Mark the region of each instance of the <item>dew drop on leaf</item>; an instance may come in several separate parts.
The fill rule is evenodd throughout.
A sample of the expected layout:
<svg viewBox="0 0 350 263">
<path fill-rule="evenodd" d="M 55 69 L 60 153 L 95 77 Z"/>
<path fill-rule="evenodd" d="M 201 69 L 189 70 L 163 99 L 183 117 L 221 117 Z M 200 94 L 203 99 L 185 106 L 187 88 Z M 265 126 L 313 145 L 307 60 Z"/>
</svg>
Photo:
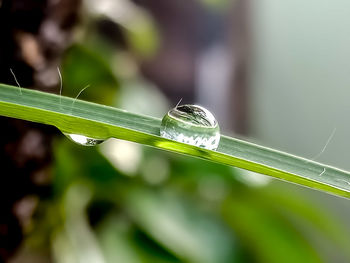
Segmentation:
<svg viewBox="0 0 350 263">
<path fill-rule="evenodd" d="M 196 105 L 180 105 L 170 110 L 163 118 L 160 130 L 160 134 L 162 137 L 180 142 L 189 144 L 211 150 L 216 150 L 219 144 L 220 136 L 220 131 L 218 123 L 212 113 L 203 107 Z"/>
<path fill-rule="evenodd" d="M 99 144 L 105 141 L 106 140 L 101 139 L 97 139 L 88 137 L 82 135 L 76 134 L 63 133 L 64 135 L 72 141 L 80 145 L 87 146 L 94 146 Z"/>
</svg>

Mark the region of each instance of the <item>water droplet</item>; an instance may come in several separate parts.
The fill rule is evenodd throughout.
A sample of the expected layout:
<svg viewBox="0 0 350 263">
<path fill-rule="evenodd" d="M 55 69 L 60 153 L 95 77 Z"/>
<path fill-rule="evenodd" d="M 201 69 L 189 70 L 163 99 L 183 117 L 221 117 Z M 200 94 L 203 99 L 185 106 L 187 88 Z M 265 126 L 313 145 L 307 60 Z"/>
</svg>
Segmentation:
<svg viewBox="0 0 350 263">
<path fill-rule="evenodd" d="M 99 144 L 105 141 L 106 140 L 100 139 L 98 139 L 92 138 L 77 134 L 73 134 L 63 133 L 64 135 L 72 141 L 80 145 L 87 146 L 94 146 Z"/>
<path fill-rule="evenodd" d="M 177 106 L 169 111 L 163 118 L 160 130 L 160 135 L 165 138 L 212 150 L 216 150 L 219 144 L 220 134 L 219 126 L 214 116 L 206 109 L 200 106 L 194 105 L 180 105 L 182 106 Z"/>
</svg>

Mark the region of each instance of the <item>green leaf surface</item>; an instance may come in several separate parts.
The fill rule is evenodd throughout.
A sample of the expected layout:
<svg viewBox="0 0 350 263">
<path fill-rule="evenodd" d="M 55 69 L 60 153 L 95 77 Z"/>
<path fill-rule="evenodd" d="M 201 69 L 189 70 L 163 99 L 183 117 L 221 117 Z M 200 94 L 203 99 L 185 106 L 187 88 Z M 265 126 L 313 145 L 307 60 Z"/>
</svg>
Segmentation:
<svg viewBox="0 0 350 263">
<path fill-rule="evenodd" d="M 159 131 L 161 120 L 153 117 L 138 115 L 114 108 L 47 93 L 0 84 L 0 115 L 42 123 L 55 126 L 63 132 L 82 135 L 98 139 L 116 138 L 135 142 L 171 151 L 205 159 L 219 163 L 245 169 L 264 174 L 287 181 L 331 193 L 340 196 L 350 198 L 350 173 L 336 168 L 299 157 L 226 136 L 222 136 L 218 150 L 213 151 L 165 139 L 159 136 Z"/>
</svg>

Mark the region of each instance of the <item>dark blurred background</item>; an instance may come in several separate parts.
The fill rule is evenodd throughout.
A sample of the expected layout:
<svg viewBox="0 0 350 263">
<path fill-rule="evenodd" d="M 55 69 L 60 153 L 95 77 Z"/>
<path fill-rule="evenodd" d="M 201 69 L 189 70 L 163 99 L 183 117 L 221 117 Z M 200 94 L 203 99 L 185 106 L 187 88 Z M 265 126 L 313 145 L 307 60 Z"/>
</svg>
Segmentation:
<svg viewBox="0 0 350 263">
<path fill-rule="evenodd" d="M 350 26 L 349 4 L 346 0 L 328 1 L 181 0 L 169 1 L 141 0 L 0 0 L 0 82 L 16 85 L 11 69 L 21 86 L 59 94 L 60 90 L 59 66 L 63 81 L 63 95 L 75 97 L 86 85 L 90 85 L 78 98 L 160 118 L 182 98 L 182 103 L 200 104 L 209 109 L 217 118 L 223 133 L 310 158 L 349 170 L 348 156 L 350 127 L 346 121 L 349 111 L 348 107 Z M 2 167 L 0 190 L 0 262 L 35 263 L 184 262 L 350 262 L 350 231 L 346 224 L 350 218 L 350 206 L 348 200 L 287 183 L 254 173 L 162 151 L 132 143 L 111 139 L 96 147 L 85 147 L 74 144 L 52 127 L 2 117 L 0 160 Z"/>
</svg>

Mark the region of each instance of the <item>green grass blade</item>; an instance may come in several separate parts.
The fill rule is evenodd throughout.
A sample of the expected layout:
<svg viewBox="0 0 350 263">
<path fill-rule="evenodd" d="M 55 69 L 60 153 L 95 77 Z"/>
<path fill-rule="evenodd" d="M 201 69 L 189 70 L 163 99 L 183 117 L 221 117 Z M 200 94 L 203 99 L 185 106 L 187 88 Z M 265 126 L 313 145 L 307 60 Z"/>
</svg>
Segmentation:
<svg viewBox="0 0 350 263">
<path fill-rule="evenodd" d="M 210 160 L 219 163 L 245 169 L 264 174 L 287 181 L 345 197 L 350 197 L 350 173 L 339 169 L 285 153 L 233 138 L 222 135 L 218 151 L 212 151 L 165 139 L 159 136 L 160 119 L 134 114 L 118 109 L 74 99 L 27 89 L 21 89 L 11 86 L 0 84 L 0 115 L 42 123 L 55 126 L 64 132 L 84 135 L 88 137 L 100 139 L 117 138 L 135 142 L 175 152 Z"/>
</svg>

